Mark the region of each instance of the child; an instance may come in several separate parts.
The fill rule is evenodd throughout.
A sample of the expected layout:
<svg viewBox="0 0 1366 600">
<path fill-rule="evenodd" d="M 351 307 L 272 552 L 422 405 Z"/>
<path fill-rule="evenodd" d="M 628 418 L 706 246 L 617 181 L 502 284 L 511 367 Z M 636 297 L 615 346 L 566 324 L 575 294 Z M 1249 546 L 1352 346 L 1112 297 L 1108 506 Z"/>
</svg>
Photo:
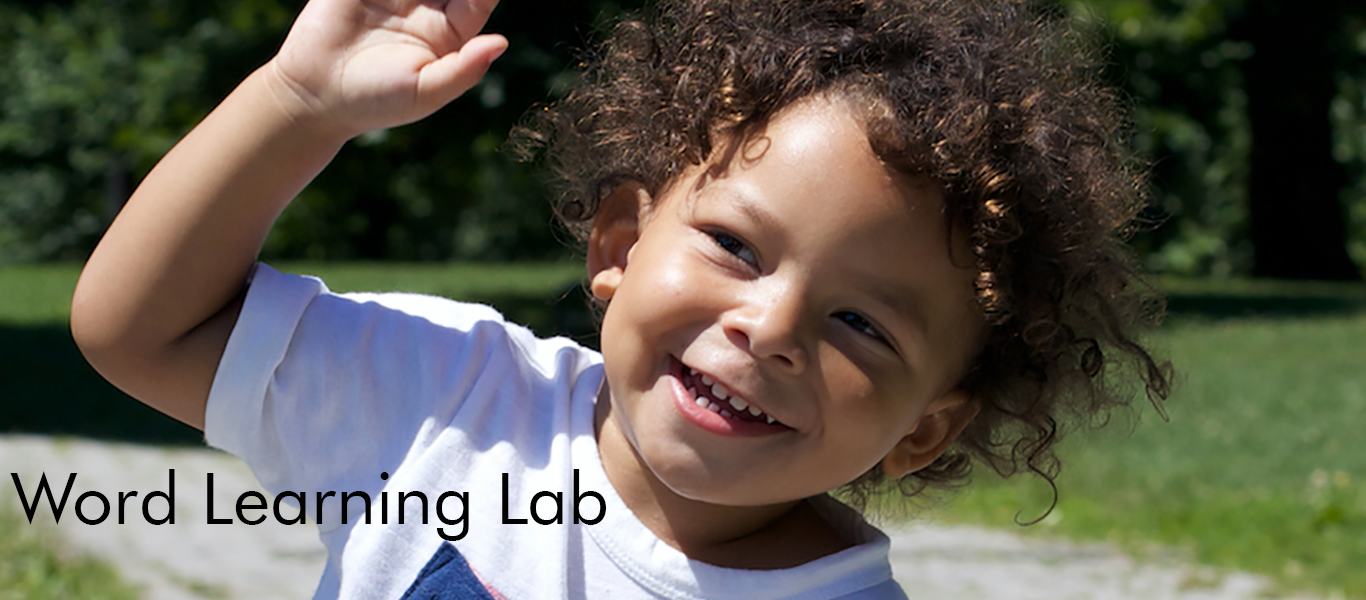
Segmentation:
<svg viewBox="0 0 1366 600">
<path fill-rule="evenodd" d="M 601 356 L 563 339 L 539 340 L 486 308 L 413 295 L 333 295 L 319 281 L 252 267 L 270 222 L 350 137 L 418 120 L 473 86 L 507 43 L 497 35 L 478 35 L 493 2 L 312 0 L 274 59 L 251 76 L 149 174 L 90 259 L 73 300 L 72 331 L 93 366 L 136 398 L 205 431 L 208 442 L 242 456 L 270 491 L 295 498 L 319 527 L 330 556 L 317 597 L 903 598 L 887 567 L 887 539 L 825 493 L 842 488 L 857 498 L 885 485 L 910 493 L 963 479 L 972 454 L 1004 474 L 1025 468 L 1052 480 L 1057 470 L 1051 450 L 1062 417 L 1088 417 L 1124 401 L 1125 364 L 1136 364 L 1154 402 L 1165 395 L 1168 375 L 1133 338 L 1134 324 L 1155 314 L 1116 237 L 1141 208 L 1138 177 L 1116 135 L 1114 104 L 1057 27 L 1011 0 L 669 0 L 652 22 L 620 24 L 574 93 L 529 120 L 517 143 L 549 160 L 566 185 L 559 213 L 584 236 L 591 293 L 604 304 Z"/>
</svg>

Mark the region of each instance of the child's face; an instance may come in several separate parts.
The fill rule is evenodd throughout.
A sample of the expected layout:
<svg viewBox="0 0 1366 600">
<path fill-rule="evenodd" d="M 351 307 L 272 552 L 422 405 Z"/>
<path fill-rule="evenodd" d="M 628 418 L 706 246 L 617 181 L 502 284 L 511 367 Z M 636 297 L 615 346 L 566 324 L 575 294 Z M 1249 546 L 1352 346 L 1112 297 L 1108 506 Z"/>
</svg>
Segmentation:
<svg viewBox="0 0 1366 600">
<path fill-rule="evenodd" d="M 589 245 L 593 293 L 610 300 L 602 327 L 602 345 L 611 405 L 598 437 L 609 473 L 643 464 L 640 476 L 655 477 L 683 497 L 719 504 L 752 506 L 787 502 L 835 489 L 882 462 L 894 476 L 920 468 L 936 457 L 975 413 L 956 387 L 982 330 L 972 291 L 972 262 L 960 246 L 953 261 L 941 194 L 935 185 L 887 170 L 872 152 L 861 125 L 838 100 L 814 98 L 790 107 L 731 153 L 718 151 L 713 163 L 687 171 L 653 202 L 625 187 L 607 200 Z"/>
</svg>

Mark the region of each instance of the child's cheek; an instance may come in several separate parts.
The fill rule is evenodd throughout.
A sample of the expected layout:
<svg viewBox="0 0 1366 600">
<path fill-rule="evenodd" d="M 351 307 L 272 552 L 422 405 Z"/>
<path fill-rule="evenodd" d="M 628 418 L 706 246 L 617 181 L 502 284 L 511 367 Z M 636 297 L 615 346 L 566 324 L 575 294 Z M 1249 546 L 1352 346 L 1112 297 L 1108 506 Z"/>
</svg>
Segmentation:
<svg viewBox="0 0 1366 600">
<path fill-rule="evenodd" d="M 680 319 L 696 319 L 716 310 L 724 308 L 719 301 L 726 283 L 707 267 L 696 251 L 684 244 L 667 247 L 650 248 L 653 260 L 649 264 L 647 295 L 639 300 L 653 306 L 658 318 L 662 318 L 674 325 L 673 321 Z"/>
</svg>

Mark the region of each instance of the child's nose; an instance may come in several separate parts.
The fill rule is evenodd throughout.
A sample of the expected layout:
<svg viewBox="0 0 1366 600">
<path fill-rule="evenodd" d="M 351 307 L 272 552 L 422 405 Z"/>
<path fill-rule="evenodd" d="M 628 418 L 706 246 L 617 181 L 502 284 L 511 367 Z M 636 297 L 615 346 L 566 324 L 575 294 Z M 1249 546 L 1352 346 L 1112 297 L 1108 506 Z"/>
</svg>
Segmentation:
<svg viewBox="0 0 1366 600">
<path fill-rule="evenodd" d="M 786 286 L 760 286 L 741 298 L 741 306 L 728 312 L 723 322 L 727 337 L 739 347 L 751 353 L 761 364 L 769 363 L 790 374 L 801 374 L 807 367 L 809 359 L 803 324 L 808 317 L 806 303 L 800 293 L 793 292 Z"/>
</svg>

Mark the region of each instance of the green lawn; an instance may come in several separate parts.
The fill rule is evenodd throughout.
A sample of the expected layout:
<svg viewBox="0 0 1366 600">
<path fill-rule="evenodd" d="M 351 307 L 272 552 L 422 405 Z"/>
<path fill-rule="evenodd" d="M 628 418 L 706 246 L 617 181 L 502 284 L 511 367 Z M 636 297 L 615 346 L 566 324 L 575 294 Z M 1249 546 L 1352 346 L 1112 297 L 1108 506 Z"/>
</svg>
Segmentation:
<svg viewBox="0 0 1366 600">
<path fill-rule="evenodd" d="M 1200 562 L 1267 573 L 1289 588 L 1306 588 L 1366 599 L 1366 454 L 1359 437 L 1366 420 L 1366 287 L 1236 282 L 1222 288 L 1188 282 L 1167 282 L 1175 308 L 1203 306 L 1210 311 L 1177 313 L 1155 341 L 1167 348 L 1180 374 L 1180 384 L 1167 406 L 1171 420 L 1165 424 L 1145 403 L 1107 430 L 1079 435 L 1064 444 L 1059 509 L 1040 525 L 1025 531 L 1114 541 L 1141 552 L 1157 545 L 1163 553 L 1175 549 Z M 1046 507 L 1052 493 L 1039 479 L 1021 476 L 1007 483 L 981 468 L 975 484 L 948 507 L 948 519 L 1010 528 L 1018 513 L 1022 521 L 1034 518 Z M 1279 317 L 1241 316 L 1248 307 L 1263 307 L 1259 312 Z"/>
<path fill-rule="evenodd" d="M 121 580 L 117 573 L 107 565 L 93 559 L 71 552 L 44 527 L 27 525 L 15 503 L 0 502 L 0 600 L 130 600 L 139 597 L 137 590 Z"/>
<path fill-rule="evenodd" d="M 539 303 L 549 305 L 561 294 L 572 291 L 584 272 L 583 265 L 574 263 L 554 263 L 509 265 L 489 264 L 449 265 L 439 264 L 335 263 L 287 262 L 273 265 L 282 271 L 320 276 L 333 291 L 402 291 L 439 295 L 462 300 L 493 301 L 506 297 L 534 298 Z M 0 268 L 0 324 L 62 324 L 68 319 L 70 297 L 80 272 L 81 265 L 19 265 Z"/>
<path fill-rule="evenodd" d="M 1182 380 L 1167 408 L 1172 420 L 1166 424 L 1144 403 L 1102 432 L 1077 435 L 1064 444 L 1060 502 L 1052 517 L 1024 532 L 1110 540 L 1140 552 L 1178 552 L 1196 561 L 1268 573 L 1290 588 L 1340 592 L 1351 598 L 1366 596 L 1366 454 L 1356 436 L 1366 422 L 1366 285 L 1170 280 L 1161 284 L 1172 293 L 1173 316 L 1154 340 L 1169 352 Z M 5 430 L 71 434 L 157 443 L 199 443 L 198 433 L 141 407 L 102 382 L 79 357 L 66 330 L 67 303 L 77 267 L 0 268 L 0 427 Z M 574 265 L 486 265 L 286 264 L 284 270 L 321 275 L 336 290 L 402 289 L 488 302 L 543 333 L 567 331 L 590 342 L 592 327 L 576 284 L 582 269 Z M 1003 482 L 980 468 L 975 482 L 933 518 L 1017 529 L 1013 521 L 1034 518 L 1048 505 L 1049 488 L 1030 476 Z M 69 409 L 58 414 L 47 408 L 58 399 Z M 0 533 L 0 559 L 6 555 L 9 537 Z M 72 424 L 71 413 L 90 416 Z"/>
</svg>

